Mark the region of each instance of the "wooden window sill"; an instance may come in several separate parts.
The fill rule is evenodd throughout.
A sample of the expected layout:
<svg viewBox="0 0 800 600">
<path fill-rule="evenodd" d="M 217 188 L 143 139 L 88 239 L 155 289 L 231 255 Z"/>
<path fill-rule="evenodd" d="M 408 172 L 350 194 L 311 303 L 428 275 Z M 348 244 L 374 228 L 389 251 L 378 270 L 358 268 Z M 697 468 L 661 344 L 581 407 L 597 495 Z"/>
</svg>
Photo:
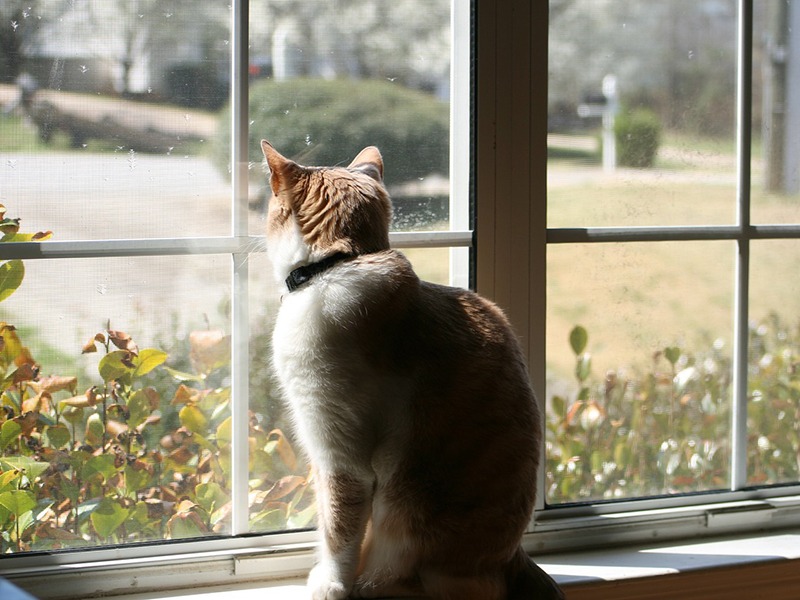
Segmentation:
<svg viewBox="0 0 800 600">
<path fill-rule="evenodd" d="M 723 600 L 767 598 L 771 600 L 797 600 L 800 596 L 800 530 L 689 543 L 652 545 L 540 556 L 536 560 L 564 586 L 568 600 L 632 600 L 637 599 L 662 600 Z M 251 584 L 175 594 L 120 596 L 120 600 L 305 600 L 303 580 L 295 580 L 265 584 Z"/>
<path fill-rule="evenodd" d="M 569 600 L 675 600 L 751 600 L 761 598 L 772 600 L 797 600 L 800 596 L 800 529 L 744 536 L 695 541 L 676 542 L 537 556 L 537 562 L 561 583 Z M 253 581 L 215 586 L 129 593 L 102 597 L 111 600 L 307 600 L 302 577 L 270 581 Z M 48 582 L 48 587 L 57 585 L 57 575 Z M 83 593 L 82 598 L 92 597 Z"/>
</svg>

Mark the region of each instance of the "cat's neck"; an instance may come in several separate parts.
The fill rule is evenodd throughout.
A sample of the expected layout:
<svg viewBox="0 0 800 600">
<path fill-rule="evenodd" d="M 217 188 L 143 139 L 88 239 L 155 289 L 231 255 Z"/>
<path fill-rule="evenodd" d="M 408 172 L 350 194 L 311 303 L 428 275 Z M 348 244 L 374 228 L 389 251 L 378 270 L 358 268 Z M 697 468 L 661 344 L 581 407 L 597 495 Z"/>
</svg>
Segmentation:
<svg viewBox="0 0 800 600">
<path fill-rule="evenodd" d="M 353 258 L 353 254 L 341 252 L 337 252 L 318 261 L 305 265 L 296 268 L 291 271 L 285 281 L 287 287 L 289 292 L 293 292 L 309 282 L 316 276 L 345 260 Z"/>
</svg>

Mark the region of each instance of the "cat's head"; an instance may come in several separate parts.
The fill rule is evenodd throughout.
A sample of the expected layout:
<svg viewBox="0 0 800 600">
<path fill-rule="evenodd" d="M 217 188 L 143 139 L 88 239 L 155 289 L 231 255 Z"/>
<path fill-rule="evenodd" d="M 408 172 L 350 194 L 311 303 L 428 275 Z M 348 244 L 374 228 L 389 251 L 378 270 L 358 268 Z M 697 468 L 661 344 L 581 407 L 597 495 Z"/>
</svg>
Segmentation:
<svg viewBox="0 0 800 600">
<path fill-rule="evenodd" d="M 383 182 L 383 160 L 377 148 L 368 147 L 361 151 L 348 167 L 305 167 L 285 158 L 265 139 L 260 143 L 270 171 L 270 183 L 273 195 L 269 202 L 267 221 L 267 237 L 268 249 L 278 277 L 281 281 L 292 268 L 321 260 L 337 253 L 358 255 L 389 249 L 388 233 L 391 216 L 391 204 Z"/>
</svg>

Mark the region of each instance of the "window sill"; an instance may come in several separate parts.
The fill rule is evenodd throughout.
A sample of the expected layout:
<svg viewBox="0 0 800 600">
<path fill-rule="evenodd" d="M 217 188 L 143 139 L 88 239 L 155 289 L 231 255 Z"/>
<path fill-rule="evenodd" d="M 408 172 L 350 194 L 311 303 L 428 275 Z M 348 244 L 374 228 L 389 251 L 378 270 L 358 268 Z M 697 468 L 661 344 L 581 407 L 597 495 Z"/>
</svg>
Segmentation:
<svg viewBox="0 0 800 600">
<path fill-rule="evenodd" d="M 771 600 L 796 599 L 800 583 L 800 528 L 778 532 L 689 542 L 643 545 L 599 551 L 575 552 L 537 556 L 537 562 L 564 586 L 569 600 L 614 598 L 618 600 L 645 598 L 649 600 L 665 600 L 679 597 L 683 600 L 704 600 L 767 597 Z M 223 586 L 204 586 L 200 589 L 183 588 L 178 590 L 122 593 L 118 590 L 114 596 L 103 595 L 108 600 L 306 600 L 303 577 L 289 579 L 233 583 Z M 67 598 L 49 593 L 40 598 Z M 59 585 L 50 578 L 48 590 Z M 18 586 L 27 587 L 24 581 L 17 581 Z"/>
</svg>

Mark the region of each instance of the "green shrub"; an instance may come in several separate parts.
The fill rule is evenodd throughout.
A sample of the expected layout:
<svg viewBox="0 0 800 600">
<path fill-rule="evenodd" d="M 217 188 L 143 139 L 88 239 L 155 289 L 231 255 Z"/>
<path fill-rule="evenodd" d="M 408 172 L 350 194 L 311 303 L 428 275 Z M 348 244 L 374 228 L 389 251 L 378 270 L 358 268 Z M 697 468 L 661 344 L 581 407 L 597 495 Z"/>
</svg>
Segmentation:
<svg viewBox="0 0 800 600">
<path fill-rule="evenodd" d="M 16 327 L 0 321 L 0 554 L 225 534 L 230 528 L 231 496 L 231 361 L 230 336 L 219 330 L 192 331 L 180 349 L 176 343 L 170 354 L 158 348 L 139 348 L 129 334 L 108 328 L 92 337 L 82 348 L 82 354 L 97 353 L 97 367 L 91 383 L 81 383 L 75 375 L 46 375 Z M 316 513 L 308 470 L 272 416 L 252 411 L 248 427 L 248 500 L 251 531 L 266 531 L 308 527 Z M 15 292 L 24 280 L 24 264 L 20 260 L 0 261 L 0 302 Z M 51 232 L 19 233 L 19 220 L 6 218 L 4 207 L 0 206 L 0 242 L 29 241 L 50 238 Z"/>
<path fill-rule="evenodd" d="M 637 168 L 648 168 L 654 165 L 661 137 L 661 125 L 659 119 L 655 113 L 647 109 L 640 109 L 629 111 L 622 111 L 615 119 L 615 133 L 617 148 L 617 157 L 618 165 Z"/>
<path fill-rule="evenodd" d="M 405 88 L 387 81 L 369 80 L 340 80 L 296 79 L 285 81 L 264 80 L 253 85 L 250 91 L 249 120 L 249 160 L 259 165 L 263 159 L 259 140 L 266 138 L 283 154 L 306 165 L 328 165 L 347 164 L 363 148 L 370 145 L 379 147 L 386 163 L 385 179 L 389 184 L 408 181 L 435 173 L 447 174 L 449 162 L 449 110 L 447 105 L 430 95 Z M 224 172 L 229 172 L 230 108 L 222 111 L 214 154 L 215 162 Z"/>
<path fill-rule="evenodd" d="M 565 503 L 595 499 L 633 498 L 724 489 L 728 488 L 731 456 L 730 437 L 732 383 L 732 361 L 719 343 L 702 352 L 690 353 L 676 347 L 666 347 L 654 353 L 651 366 L 638 372 L 608 371 L 600 378 L 593 377 L 586 330 L 577 325 L 569 337 L 576 359 L 575 377 L 578 390 L 572 399 L 562 395 L 551 396 L 547 417 L 547 492 L 550 503 Z M 773 485 L 797 481 L 800 476 L 800 356 L 800 326 L 789 327 L 773 314 L 750 328 L 748 383 L 748 425 L 751 429 L 747 452 L 748 481 L 755 485 Z"/>
</svg>

